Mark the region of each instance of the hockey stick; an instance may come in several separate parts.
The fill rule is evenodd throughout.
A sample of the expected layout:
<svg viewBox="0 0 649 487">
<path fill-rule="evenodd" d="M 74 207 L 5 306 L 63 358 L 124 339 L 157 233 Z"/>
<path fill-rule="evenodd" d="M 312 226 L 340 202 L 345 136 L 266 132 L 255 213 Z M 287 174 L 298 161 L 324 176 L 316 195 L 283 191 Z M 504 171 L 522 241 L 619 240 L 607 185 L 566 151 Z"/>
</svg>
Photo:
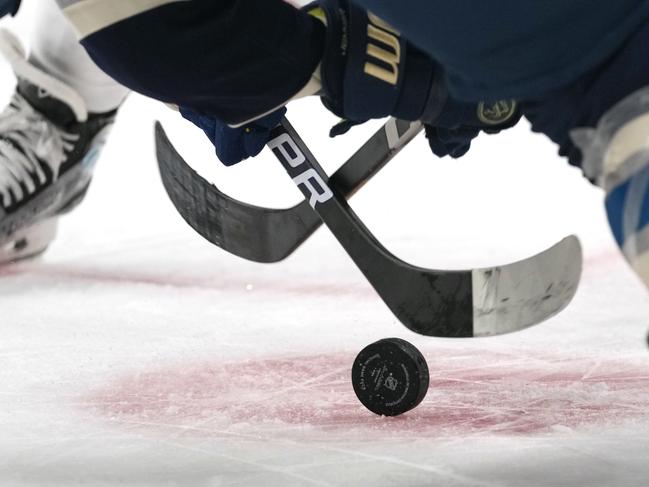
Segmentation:
<svg viewBox="0 0 649 487">
<path fill-rule="evenodd" d="M 441 337 L 465 337 L 497 335 L 517 331 L 544 321 L 567 306 L 575 294 L 581 274 L 581 248 L 577 237 L 570 236 L 544 252 L 528 259 L 508 265 L 483 269 L 459 271 L 442 271 L 415 267 L 398 259 L 383 247 L 351 209 L 344 198 L 329 184 L 327 175 L 287 120 L 283 119 L 282 124 L 272 131 L 269 146 L 315 211 L 325 223 L 397 318 L 412 331 L 425 335 Z"/>
<path fill-rule="evenodd" d="M 169 140 L 161 125 L 156 123 L 156 142 L 158 163 L 164 186 L 172 202 L 185 221 L 205 239 L 231 253 L 251 261 L 269 263 L 283 260 L 305 241 L 321 224 L 321 220 L 305 201 L 286 209 L 273 209 L 250 205 L 230 197 L 208 182 L 192 169 L 177 152 Z M 421 124 L 391 119 L 381 128 L 330 178 L 329 182 L 338 192 L 346 197 L 351 196 L 370 179 L 422 130 Z"/>
<path fill-rule="evenodd" d="M 158 123 L 157 129 L 158 155 L 163 180 L 170 197 L 183 217 L 207 239 L 238 255 L 259 255 L 272 256 L 287 255 L 317 227 L 318 222 L 313 224 L 312 219 L 315 214 L 306 203 L 286 210 L 273 210 L 252 206 L 229 198 L 194 172 L 176 152 Z M 568 304 L 578 284 L 581 262 L 581 254 L 578 242 L 574 237 L 569 237 L 552 248 L 530 259 L 507 266 L 471 271 L 473 313 L 477 319 L 473 332 L 474 336 L 504 333 L 540 322 L 560 310 Z M 379 162 L 384 156 L 386 162 L 420 130 L 417 126 L 408 128 L 398 121 L 390 128 L 391 121 L 379 131 L 336 174 L 356 175 L 356 181 L 364 182 L 383 166 Z M 517 319 L 515 313 L 524 313 L 527 305 L 537 307 L 535 316 L 529 316 L 529 325 L 525 324 L 527 318 L 523 316 L 519 325 L 499 328 L 500 316 L 507 313 L 510 321 Z M 278 247 L 259 242 L 266 237 L 274 244 L 290 241 L 277 238 L 288 230 L 293 237 L 299 232 L 294 247 L 284 246 L 284 253 L 268 253 Z M 351 192 L 353 186 L 347 182 L 339 191 Z M 560 274 L 562 262 L 568 262 L 564 275 Z M 501 304 L 511 298 L 515 299 L 506 306 Z M 359 178 L 365 169 L 368 176 Z M 400 132 L 399 125 L 409 130 Z M 544 268 L 556 278 L 548 276 Z M 451 336 L 442 331 L 441 336 Z M 538 300 L 543 306 L 535 306 Z M 299 235 L 300 227 L 305 233 Z M 544 277 L 539 281 L 534 281 L 538 277 Z M 309 228 L 302 222 L 309 222 Z M 526 286 L 513 289 L 521 284 Z M 493 319 L 488 323 L 487 316 Z M 333 176 L 329 183 L 332 187 Z M 342 181 L 351 181 L 342 177 Z"/>
</svg>

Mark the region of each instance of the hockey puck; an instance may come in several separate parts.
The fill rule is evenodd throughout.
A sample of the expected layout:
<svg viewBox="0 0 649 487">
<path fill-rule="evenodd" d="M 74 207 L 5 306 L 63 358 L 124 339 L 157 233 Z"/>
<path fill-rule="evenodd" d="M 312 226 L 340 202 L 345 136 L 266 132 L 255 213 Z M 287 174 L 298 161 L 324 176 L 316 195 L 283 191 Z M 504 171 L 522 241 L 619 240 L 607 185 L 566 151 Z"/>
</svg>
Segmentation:
<svg viewBox="0 0 649 487">
<path fill-rule="evenodd" d="M 426 395 L 429 385 L 429 373 L 427 364 L 424 357 L 413 345 L 404 340 L 396 338 L 387 338 L 369 345 L 358 354 L 352 368 L 352 382 L 355 393 L 362 404 L 369 410 L 377 415 L 396 416 L 406 413 L 419 405 Z"/>
</svg>

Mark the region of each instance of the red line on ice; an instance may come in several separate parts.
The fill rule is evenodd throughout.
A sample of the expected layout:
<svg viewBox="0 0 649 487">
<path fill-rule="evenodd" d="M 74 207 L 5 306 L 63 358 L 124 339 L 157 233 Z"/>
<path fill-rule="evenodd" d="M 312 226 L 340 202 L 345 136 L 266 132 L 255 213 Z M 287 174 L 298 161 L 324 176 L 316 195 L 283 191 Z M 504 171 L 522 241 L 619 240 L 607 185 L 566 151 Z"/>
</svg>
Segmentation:
<svg viewBox="0 0 649 487">
<path fill-rule="evenodd" d="M 217 267 L 210 276 L 202 275 L 198 276 L 171 274 L 159 274 L 122 270 L 118 271 L 70 266 L 51 265 L 33 266 L 21 264 L 0 269 L 0 277 L 14 277 L 27 276 L 57 281 L 60 285 L 62 280 L 93 282 L 97 284 L 125 284 L 188 289 L 199 289 L 219 291 L 245 291 L 252 285 L 252 291 L 285 294 L 328 296 L 351 296 L 364 297 L 376 295 L 370 286 L 361 281 L 359 284 L 346 282 L 342 283 L 325 283 L 303 278 L 299 280 L 262 280 L 258 278 L 244 279 L 231 273 L 221 275 Z"/>
</svg>

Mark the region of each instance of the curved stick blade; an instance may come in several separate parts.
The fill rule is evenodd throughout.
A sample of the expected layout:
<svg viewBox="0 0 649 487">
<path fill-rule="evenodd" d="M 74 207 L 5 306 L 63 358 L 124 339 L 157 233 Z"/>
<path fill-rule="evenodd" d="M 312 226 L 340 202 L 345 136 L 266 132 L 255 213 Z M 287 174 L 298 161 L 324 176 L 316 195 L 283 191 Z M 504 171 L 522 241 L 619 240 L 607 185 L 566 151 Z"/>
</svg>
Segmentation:
<svg viewBox="0 0 649 487">
<path fill-rule="evenodd" d="M 207 181 L 188 165 L 172 144 L 160 123 L 156 123 L 156 145 L 158 164 L 163 184 L 170 199 L 181 216 L 197 233 L 210 242 L 237 256 L 260 263 L 271 263 L 283 260 L 308 238 L 322 223 L 305 201 L 290 209 L 272 209 L 251 205 L 232 198 Z"/>
<path fill-rule="evenodd" d="M 158 165 L 165 190 L 179 213 L 188 224 L 206 240 L 237 256 L 260 263 L 273 263 L 285 259 L 309 237 L 321 224 L 321 220 L 305 201 L 287 209 L 273 209 L 250 205 L 232 198 L 207 181 L 192 169 L 173 146 L 160 123 L 156 123 L 155 131 Z M 330 177 L 330 184 L 346 197 L 350 197 L 384 167 L 404 147 L 422 131 L 421 124 L 390 119 L 342 166 Z"/>
<path fill-rule="evenodd" d="M 581 269 L 581 249 L 575 237 L 569 237 L 547 251 L 531 258 L 512 264 L 481 270 L 436 270 L 414 266 L 399 259 L 388 251 L 374 236 L 350 207 L 345 199 L 330 185 L 326 174 L 312 153 L 285 117 L 279 126 L 273 131 L 268 145 L 305 197 L 385 303 L 405 326 L 419 334 L 441 337 L 462 337 L 485 336 L 513 332 L 541 322 L 563 309 L 572 298 L 578 285 Z"/>
<path fill-rule="evenodd" d="M 532 326 L 553 316 L 563 310 L 571 301 L 576 294 L 582 271 L 582 250 L 578 238 L 573 235 L 567 237 L 547 250 L 524 260 L 502 266 L 484 269 L 473 270 L 474 336 L 488 336 L 508 333 Z"/>
</svg>

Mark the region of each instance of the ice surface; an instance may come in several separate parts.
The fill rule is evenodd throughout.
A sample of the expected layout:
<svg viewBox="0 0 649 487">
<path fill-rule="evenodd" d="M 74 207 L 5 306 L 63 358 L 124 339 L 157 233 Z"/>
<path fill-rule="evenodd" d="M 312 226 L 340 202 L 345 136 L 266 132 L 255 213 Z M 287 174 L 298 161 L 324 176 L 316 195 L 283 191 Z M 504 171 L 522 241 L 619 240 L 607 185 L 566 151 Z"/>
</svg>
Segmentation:
<svg viewBox="0 0 649 487">
<path fill-rule="evenodd" d="M 236 197 L 258 204 L 285 206 L 298 201 L 298 194 L 270 154 L 233 169 L 220 168 L 201 134 L 156 103 L 133 96 L 124 107 L 84 205 L 62 221 L 58 240 L 41 260 L 0 270 L 0 485 L 5 486 L 494 486 L 575 486 L 648 485 L 649 357 L 645 344 L 649 312 L 647 294 L 617 254 L 605 223 L 601 194 L 556 156 L 544 138 L 530 134 L 525 124 L 502 136 L 480 138 L 468 158 L 460 161 L 435 160 L 419 138 L 353 199 L 353 207 L 393 252 L 414 263 L 438 267 L 482 266 L 524 258 L 575 231 L 583 241 L 586 261 L 582 286 L 572 306 L 552 320 L 518 334 L 488 339 L 457 341 L 417 337 L 398 324 L 329 234 L 322 229 L 286 262 L 268 266 L 244 262 L 205 243 L 179 219 L 163 192 L 153 156 L 152 121 L 160 117 L 180 150 L 199 171 Z M 423 350 L 431 371 L 431 390 L 421 406 L 403 417 L 390 419 L 374 417 L 356 402 L 348 377 L 355 354 L 372 341 L 390 336 L 405 338 Z M 324 136 L 331 119 L 315 101 L 294 106 L 290 115 L 329 171 L 335 169 L 373 129 L 362 127 L 333 142 Z M 12 89 L 11 74 L 2 68 L 0 85 L 7 98 Z"/>
</svg>

